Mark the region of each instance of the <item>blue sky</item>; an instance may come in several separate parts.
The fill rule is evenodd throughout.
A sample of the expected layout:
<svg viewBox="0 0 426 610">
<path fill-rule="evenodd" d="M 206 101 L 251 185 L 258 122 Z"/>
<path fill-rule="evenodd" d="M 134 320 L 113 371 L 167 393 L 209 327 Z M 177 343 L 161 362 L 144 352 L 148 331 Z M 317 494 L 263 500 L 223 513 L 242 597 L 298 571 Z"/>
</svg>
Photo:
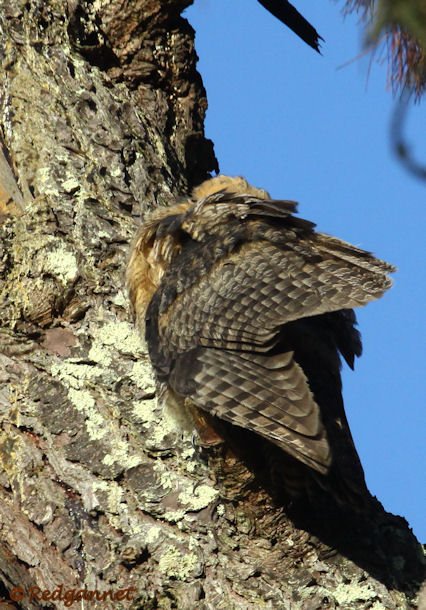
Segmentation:
<svg viewBox="0 0 426 610">
<path fill-rule="evenodd" d="M 356 15 L 343 18 L 340 12 L 343 2 L 294 0 L 295 5 L 323 36 L 323 56 L 318 55 L 253 0 L 198 0 L 185 14 L 196 31 L 196 47 L 200 60 L 198 65 L 207 91 L 209 106 L 206 124 L 207 136 L 213 139 L 222 174 L 245 176 L 250 182 L 269 191 L 273 196 L 298 200 L 300 216 L 316 222 L 319 229 L 371 251 L 398 267 L 393 288 L 380 300 L 357 312 L 364 345 L 364 356 L 357 362 L 355 372 L 344 369 L 344 394 L 347 413 L 370 488 L 388 510 L 405 517 L 421 541 L 426 542 L 425 340 L 424 307 L 425 300 L 425 269 L 426 185 L 407 174 L 393 156 L 390 148 L 389 125 L 395 101 L 387 86 L 387 64 L 385 60 L 373 62 L 362 51 L 362 36 Z M 410 112 L 407 130 L 414 151 L 426 164 L 425 103 Z"/>
</svg>

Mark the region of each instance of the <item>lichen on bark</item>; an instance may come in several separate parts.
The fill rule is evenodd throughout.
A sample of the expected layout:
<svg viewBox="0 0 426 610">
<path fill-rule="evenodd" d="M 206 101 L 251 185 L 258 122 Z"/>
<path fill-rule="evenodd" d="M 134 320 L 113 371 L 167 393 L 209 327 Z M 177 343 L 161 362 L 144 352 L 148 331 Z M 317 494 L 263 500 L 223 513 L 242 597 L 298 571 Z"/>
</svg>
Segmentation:
<svg viewBox="0 0 426 610">
<path fill-rule="evenodd" d="M 144 212 L 167 202 L 207 177 L 217 167 L 211 143 L 204 137 L 205 92 L 197 69 L 192 27 L 180 16 L 190 0 L 91 1 L 87 0 L 3 0 L 0 4 L 1 116 L 2 186 L 5 204 L 0 209 L 0 279 L 1 283 L 0 366 L 0 528 L 0 578 L 9 592 L 16 586 L 28 591 L 30 587 L 101 590 L 135 588 L 133 600 L 116 601 L 116 608 L 240 609 L 299 608 L 410 608 L 422 568 L 417 544 L 404 523 L 389 522 L 396 532 L 404 563 L 399 579 L 391 566 L 385 586 L 383 546 L 377 541 L 379 569 L 375 572 L 339 553 L 288 516 L 256 482 L 253 474 L 233 454 L 206 454 L 193 441 L 191 430 L 183 429 L 155 397 L 155 387 L 146 350 L 132 326 L 123 280 L 129 245 Z M 24 595 L 21 608 L 38 608 L 44 604 Z"/>
</svg>

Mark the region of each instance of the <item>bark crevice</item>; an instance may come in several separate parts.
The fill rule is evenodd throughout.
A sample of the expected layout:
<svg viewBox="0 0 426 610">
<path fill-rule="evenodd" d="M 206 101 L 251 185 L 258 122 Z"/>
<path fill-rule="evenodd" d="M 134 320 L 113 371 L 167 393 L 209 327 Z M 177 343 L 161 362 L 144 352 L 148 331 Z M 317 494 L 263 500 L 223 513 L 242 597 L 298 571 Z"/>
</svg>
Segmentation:
<svg viewBox="0 0 426 610">
<path fill-rule="evenodd" d="M 217 168 L 212 145 L 204 136 L 205 92 L 196 65 L 193 30 L 180 15 L 190 0 L 69 1 L 65 11 L 61 0 L 0 1 L 0 58 L 3 77 L 0 92 L 2 161 L 0 165 L 0 523 L 0 578 L 9 593 L 17 587 L 24 591 L 15 608 L 65 607 L 65 601 L 29 598 L 30 587 L 116 591 L 132 588 L 132 599 L 115 600 L 114 607 L 154 609 L 247 608 L 383 608 L 399 610 L 412 607 L 422 568 L 419 548 L 404 522 L 391 518 L 386 553 L 407 558 L 404 567 L 390 566 L 391 578 L 386 581 L 366 565 L 361 567 L 338 552 L 328 556 L 333 541 L 320 540 L 322 523 L 314 525 L 301 512 L 291 518 L 271 500 L 246 467 L 232 455 L 200 455 L 189 430 L 181 429 L 170 410 L 157 401 L 147 353 L 131 322 L 123 280 L 128 248 L 143 213 L 184 193 Z"/>
</svg>

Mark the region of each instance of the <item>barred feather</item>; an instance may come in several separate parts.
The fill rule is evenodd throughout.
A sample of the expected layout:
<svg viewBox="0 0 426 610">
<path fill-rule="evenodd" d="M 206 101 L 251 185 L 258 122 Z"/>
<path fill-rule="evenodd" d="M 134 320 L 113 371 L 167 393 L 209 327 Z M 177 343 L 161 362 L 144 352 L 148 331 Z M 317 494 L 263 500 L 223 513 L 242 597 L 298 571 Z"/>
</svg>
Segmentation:
<svg viewBox="0 0 426 610">
<path fill-rule="evenodd" d="M 195 406 L 234 425 L 251 431 L 266 439 L 313 472 L 324 483 L 328 477 L 330 485 L 348 491 L 366 489 L 362 467 L 352 440 L 341 397 L 340 353 L 352 368 L 356 357 L 361 354 L 361 343 L 352 309 L 378 298 L 392 285 L 388 275 L 394 268 L 367 252 L 338 239 L 314 231 L 314 223 L 293 216 L 297 205 L 292 201 L 272 200 L 265 191 L 251 187 L 244 179 L 220 176 L 203 184 L 195 190 L 193 199 L 153 213 L 136 236 L 127 272 L 128 290 L 139 326 L 145 326 L 150 355 L 159 380 L 167 383 L 176 394 L 191 400 Z"/>
</svg>

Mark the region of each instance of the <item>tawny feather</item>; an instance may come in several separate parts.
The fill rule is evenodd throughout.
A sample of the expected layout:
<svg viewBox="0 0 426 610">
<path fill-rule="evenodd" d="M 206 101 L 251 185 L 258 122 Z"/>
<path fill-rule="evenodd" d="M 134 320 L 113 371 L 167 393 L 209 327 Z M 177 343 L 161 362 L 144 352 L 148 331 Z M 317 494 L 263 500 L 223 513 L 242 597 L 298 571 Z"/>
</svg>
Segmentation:
<svg viewBox="0 0 426 610">
<path fill-rule="evenodd" d="M 364 251 L 336 238 L 315 232 L 313 223 L 294 216 L 296 203 L 284 200 L 272 200 L 266 191 L 252 187 L 242 178 L 219 176 L 196 187 L 191 199 L 153 213 L 141 227 L 134 242 L 127 271 L 127 286 L 138 326 L 146 332 L 150 355 L 159 380 L 167 383 L 174 393 L 191 400 L 198 408 L 267 439 L 313 470 L 324 475 L 332 471 L 353 486 L 364 487 L 364 477 L 345 416 L 341 394 L 339 352 L 352 367 L 354 358 L 361 354 L 361 345 L 352 309 L 379 298 L 391 284 L 388 274 L 394 268 Z"/>
</svg>

